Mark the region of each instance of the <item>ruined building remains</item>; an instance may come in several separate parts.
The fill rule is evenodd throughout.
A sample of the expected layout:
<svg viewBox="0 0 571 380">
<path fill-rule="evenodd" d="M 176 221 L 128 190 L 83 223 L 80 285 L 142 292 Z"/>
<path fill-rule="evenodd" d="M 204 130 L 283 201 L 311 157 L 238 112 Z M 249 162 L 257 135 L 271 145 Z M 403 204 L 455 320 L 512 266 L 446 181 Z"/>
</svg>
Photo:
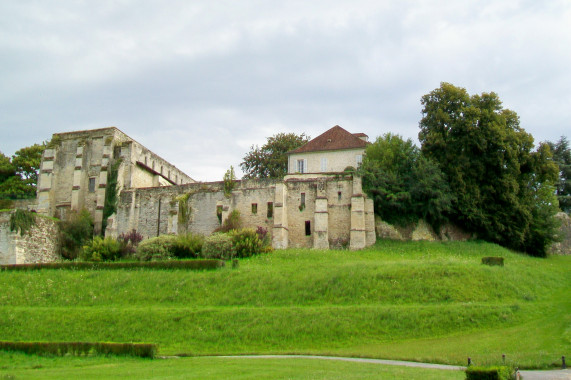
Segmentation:
<svg viewBox="0 0 571 380">
<path fill-rule="evenodd" d="M 367 143 L 365 134 L 352 134 L 337 126 L 289 154 L 289 174 L 282 180 L 255 180 L 235 181 L 232 189 L 224 189 L 224 182 L 197 182 L 114 127 L 94 130 L 55 134 L 50 145 L 43 155 L 38 186 L 37 211 L 42 214 L 66 219 L 71 212 L 86 208 L 94 218 L 97 232 L 106 224 L 105 235 L 116 236 L 134 229 L 147 238 L 163 234 L 193 232 L 208 235 L 234 210 L 239 210 L 244 227 L 265 228 L 271 236 L 273 248 L 302 247 L 327 248 L 335 246 L 347 246 L 353 249 L 360 249 L 375 243 L 373 203 L 363 192 L 360 179 L 343 169 L 358 166 Z M 111 192 L 117 200 L 115 213 L 104 221 L 104 205 Z"/>
</svg>

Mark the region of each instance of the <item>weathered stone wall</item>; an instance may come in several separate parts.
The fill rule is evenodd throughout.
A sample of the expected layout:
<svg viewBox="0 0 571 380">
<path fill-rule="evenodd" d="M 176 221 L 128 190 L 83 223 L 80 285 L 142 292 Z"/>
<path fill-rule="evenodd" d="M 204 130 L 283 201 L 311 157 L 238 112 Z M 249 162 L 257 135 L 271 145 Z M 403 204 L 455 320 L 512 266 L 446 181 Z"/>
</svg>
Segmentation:
<svg viewBox="0 0 571 380">
<path fill-rule="evenodd" d="M 115 235 L 135 229 L 146 238 L 168 233 L 196 232 L 207 235 L 213 232 L 221 224 L 216 210 L 221 212 L 222 221 L 234 210 L 240 211 L 243 227 L 252 228 L 262 227 L 267 229 L 276 248 L 297 247 L 310 247 L 325 248 L 337 246 L 348 246 L 353 228 L 362 236 L 358 243 L 351 246 L 356 249 L 375 244 L 374 222 L 366 223 L 365 219 L 372 215 L 372 202 L 365 211 L 365 197 L 361 194 L 360 181 L 356 195 L 353 180 L 350 176 L 342 178 L 331 177 L 311 178 L 291 178 L 285 181 L 236 181 L 234 189 L 228 197 L 224 194 L 222 182 L 198 183 L 162 188 L 148 188 L 123 190 L 119 199 L 117 213 L 113 222 Z M 190 212 L 188 220 L 181 220 L 179 213 L 179 201 L 186 197 Z M 363 204 L 358 214 L 351 205 L 354 199 L 361 199 Z M 355 218 L 360 221 L 359 228 L 355 227 Z"/>
<path fill-rule="evenodd" d="M 169 186 L 175 184 L 195 182 L 190 177 L 116 128 L 111 127 L 102 129 L 54 134 L 51 147 L 45 150 L 43 154 L 38 184 L 37 211 L 42 214 L 66 219 L 70 212 L 85 208 L 90 212 L 94 220 L 96 234 L 101 230 L 104 204 L 107 188 L 108 172 L 117 160 L 121 160 L 118 170 L 117 185 L 117 193 L 121 192 L 123 188 L 133 188 L 151 186 Z"/>
<path fill-rule="evenodd" d="M 550 254 L 571 255 L 571 217 L 565 213 L 561 212 L 556 215 L 556 217 L 561 223 L 558 236 L 562 240 L 553 244 L 550 250 Z"/>
<path fill-rule="evenodd" d="M 441 227 L 439 235 L 433 229 L 426 221 L 422 220 L 404 227 L 391 225 L 383 221 L 379 216 L 375 216 L 375 229 L 378 237 L 382 239 L 399 240 L 416 240 L 439 241 L 465 241 L 474 238 L 474 234 L 466 232 L 459 227 L 451 224 L 447 224 Z"/>
<path fill-rule="evenodd" d="M 0 212 L 0 264 L 20 264 L 31 263 L 52 262 L 61 259 L 58 253 L 58 229 L 57 222 L 49 218 L 37 216 L 35 224 L 31 229 L 22 236 L 19 232 L 14 232 L 10 231 L 10 212 Z"/>
</svg>

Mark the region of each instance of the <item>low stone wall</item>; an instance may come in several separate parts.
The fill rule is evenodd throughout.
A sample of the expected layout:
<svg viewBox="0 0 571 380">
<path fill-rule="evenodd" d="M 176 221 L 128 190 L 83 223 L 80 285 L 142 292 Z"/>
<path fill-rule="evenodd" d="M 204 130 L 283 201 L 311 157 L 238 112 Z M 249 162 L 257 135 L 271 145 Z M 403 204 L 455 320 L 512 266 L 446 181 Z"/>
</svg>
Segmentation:
<svg viewBox="0 0 571 380">
<path fill-rule="evenodd" d="M 10 231 L 10 216 L 11 212 L 0 212 L 0 264 L 19 264 L 32 263 L 53 262 L 59 260 L 58 249 L 58 226 L 56 221 L 49 218 L 36 215 L 36 221 L 29 231 L 22 235 L 18 232 Z"/>
<path fill-rule="evenodd" d="M 571 217 L 565 213 L 561 212 L 556 215 L 556 217 L 561 223 L 559 234 L 561 241 L 553 244 L 549 252 L 553 254 L 566 255 L 571 255 Z"/>
<path fill-rule="evenodd" d="M 425 221 L 421 219 L 416 223 L 404 227 L 391 225 L 383 221 L 377 214 L 375 217 L 375 228 L 378 238 L 382 239 L 401 240 L 411 240 L 415 241 L 419 240 L 436 241 L 465 241 L 474 238 L 473 234 L 464 231 L 459 227 L 451 224 L 447 224 L 441 227 L 439 235 L 437 234 L 431 226 Z"/>
</svg>

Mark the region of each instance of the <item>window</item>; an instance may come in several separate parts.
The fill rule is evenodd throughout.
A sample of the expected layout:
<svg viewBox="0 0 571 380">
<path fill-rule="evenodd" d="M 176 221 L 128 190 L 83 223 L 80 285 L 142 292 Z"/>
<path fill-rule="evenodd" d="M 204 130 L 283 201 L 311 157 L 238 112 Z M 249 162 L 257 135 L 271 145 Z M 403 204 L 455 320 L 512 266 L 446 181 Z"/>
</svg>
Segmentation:
<svg viewBox="0 0 571 380">
<path fill-rule="evenodd" d="M 251 210 L 252 214 L 257 214 L 257 203 L 252 203 L 251 206 Z"/>
<path fill-rule="evenodd" d="M 146 166 L 148 165 L 147 157 L 145 157 L 144 160 L 145 167 Z"/>
<path fill-rule="evenodd" d="M 340 190 L 338 193 L 338 201 L 341 201 L 342 197 L 342 193 Z"/>
<path fill-rule="evenodd" d="M 300 207 L 305 207 L 305 193 L 301 193 L 300 202 Z"/>
<path fill-rule="evenodd" d="M 120 157 L 121 153 L 121 147 L 119 146 L 115 146 L 113 149 L 113 158 L 116 159 Z"/>
<path fill-rule="evenodd" d="M 267 205 L 267 218 L 272 218 L 273 216 L 273 202 L 268 202 Z"/>
<path fill-rule="evenodd" d="M 300 173 L 306 173 L 307 171 L 307 160 L 305 159 L 299 159 L 301 160 L 297 160 L 297 172 Z"/>
<path fill-rule="evenodd" d="M 361 165 L 363 156 L 361 155 L 357 155 L 356 158 L 356 162 L 358 168 Z"/>
<path fill-rule="evenodd" d="M 89 180 L 88 190 L 90 193 L 95 192 L 95 177 L 90 177 Z"/>
<path fill-rule="evenodd" d="M 327 170 L 327 158 L 321 158 L 321 170 L 322 172 L 326 172 Z"/>
<path fill-rule="evenodd" d="M 311 234 L 311 222 L 309 221 L 305 221 L 305 234 L 306 236 L 310 236 Z"/>
</svg>

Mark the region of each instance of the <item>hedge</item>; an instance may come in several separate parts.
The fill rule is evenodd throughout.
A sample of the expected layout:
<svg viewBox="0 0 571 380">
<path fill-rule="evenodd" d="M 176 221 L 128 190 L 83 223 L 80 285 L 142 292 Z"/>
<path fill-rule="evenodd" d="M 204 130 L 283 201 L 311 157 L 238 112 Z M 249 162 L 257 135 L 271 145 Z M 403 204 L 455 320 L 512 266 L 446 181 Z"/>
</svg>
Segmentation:
<svg viewBox="0 0 571 380">
<path fill-rule="evenodd" d="M 154 358 L 157 351 L 157 345 L 148 343 L 121 343 L 99 342 L 20 342 L 0 341 L 0 350 L 9 351 L 17 351 L 32 354 L 52 356 L 63 356 L 67 355 L 78 356 L 88 356 L 89 354 L 102 355 L 136 356 L 146 358 Z"/>
<path fill-rule="evenodd" d="M 482 264 L 488 265 L 491 266 L 497 265 L 498 266 L 504 266 L 504 258 L 502 257 L 483 257 L 482 260 Z"/>
<path fill-rule="evenodd" d="M 175 260 L 147 262 L 69 262 L 47 263 L 21 264 L 0 265 L 0 270 L 22 271 L 44 269 L 67 269 L 71 270 L 94 269 L 130 269 L 139 268 L 162 269 L 177 269 L 200 270 L 207 270 L 216 269 L 225 265 L 224 260 L 206 259 L 200 260 Z"/>
<path fill-rule="evenodd" d="M 470 366 L 465 370 L 466 376 L 466 380 L 511 380 L 511 372 L 510 368 L 506 366 L 488 367 L 476 367 Z"/>
</svg>

